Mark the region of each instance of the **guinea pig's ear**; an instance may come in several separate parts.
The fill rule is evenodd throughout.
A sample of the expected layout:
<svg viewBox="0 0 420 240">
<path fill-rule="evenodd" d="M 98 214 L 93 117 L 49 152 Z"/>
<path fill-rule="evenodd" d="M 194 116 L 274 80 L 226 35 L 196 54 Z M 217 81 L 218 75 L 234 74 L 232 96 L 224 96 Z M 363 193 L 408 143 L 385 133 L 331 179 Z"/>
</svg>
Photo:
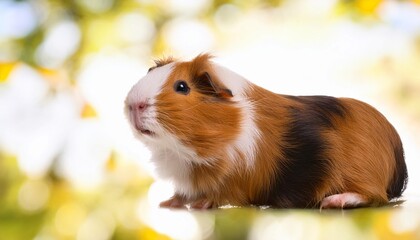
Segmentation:
<svg viewBox="0 0 420 240">
<path fill-rule="evenodd" d="M 194 81 L 194 85 L 197 87 L 198 91 L 204 94 L 209 95 L 220 98 L 227 99 L 233 97 L 232 91 L 218 84 L 213 80 L 208 72 L 204 72 L 195 77 Z"/>
</svg>

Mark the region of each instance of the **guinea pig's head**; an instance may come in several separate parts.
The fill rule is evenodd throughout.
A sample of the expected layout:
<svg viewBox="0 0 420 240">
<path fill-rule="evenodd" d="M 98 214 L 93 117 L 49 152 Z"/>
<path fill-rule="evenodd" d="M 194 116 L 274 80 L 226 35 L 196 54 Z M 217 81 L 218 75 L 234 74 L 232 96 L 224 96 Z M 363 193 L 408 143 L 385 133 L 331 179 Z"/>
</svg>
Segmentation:
<svg viewBox="0 0 420 240">
<path fill-rule="evenodd" d="M 222 76 L 218 76 L 213 64 L 210 60 L 210 55 L 202 54 L 190 61 L 184 62 L 168 59 L 156 61 L 156 66 L 150 68 L 148 73 L 130 90 L 125 102 L 125 111 L 135 135 L 147 145 L 178 149 L 177 143 L 170 140 L 175 138 L 177 142 L 194 151 L 197 156 L 207 158 L 218 152 L 224 151 L 226 145 L 233 141 L 240 131 L 241 110 L 235 102 L 231 89 L 227 88 L 223 82 Z"/>
</svg>

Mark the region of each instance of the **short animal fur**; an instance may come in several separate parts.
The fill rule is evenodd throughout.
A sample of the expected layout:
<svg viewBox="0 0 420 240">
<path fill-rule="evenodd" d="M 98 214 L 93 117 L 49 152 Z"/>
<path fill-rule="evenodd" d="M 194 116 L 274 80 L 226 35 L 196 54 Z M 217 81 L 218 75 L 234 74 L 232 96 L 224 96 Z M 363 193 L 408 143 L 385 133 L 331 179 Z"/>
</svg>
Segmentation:
<svg viewBox="0 0 420 240">
<path fill-rule="evenodd" d="M 159 177 L 173 181 L 176 194 L 170 199 L 161 203 L 161 207 L 172 207 L 211 208 L 225 205 L 244 206 L 269 206 L 281 208 L 346 208 L 366 206 L 381 206 L 402 195 L 407 183 L 407 172 L 401 140 L 395 129 L 382 114 L 366 103 L 350 98 L 337 98 L 325 96 L 292 96 L 273 93 L 250 82 L 243 77 L 211 61 L 211 55 L 202 54 L 190 61 L 180 61 L 170 58 L 156 61 L 156 65 L 129 92 L 125 102 L 125 112 L 135 135 L 152 151 L 152 159 Z"/>
</svg>

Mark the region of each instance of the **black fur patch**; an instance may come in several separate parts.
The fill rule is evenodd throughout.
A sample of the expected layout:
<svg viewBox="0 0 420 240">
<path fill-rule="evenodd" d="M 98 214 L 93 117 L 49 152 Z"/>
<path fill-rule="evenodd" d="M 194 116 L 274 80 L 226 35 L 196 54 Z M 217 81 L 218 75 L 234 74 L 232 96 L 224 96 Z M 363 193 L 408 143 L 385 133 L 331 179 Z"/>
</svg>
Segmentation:
<svg viewBox="0 0 420 240">
<path fill-rule="evenodd" d="M 270 205 L 287 208 L 292 207 L 304 208 L 315 207 L 318 203 L 314 201 L 315 192 L 325 178 L 329 168 L 330 163 L 324 151 L 329 148 L 329 143 L 321 135 L 322 130 L 330 128 L 334 128 L 333 118 L 343 118 L 347 111 L 337 98 L 322 96 L 306 96 L 304 97 L 289 97 L 303 104 L 303 108 L 294 107 L 289 109 L 289 113 L 292 119 L 289 130 L 284 133 L 282 142 L 286 145 L 281 146 L 286 159 L 279 160 L 278 173 L 268 194 L 268 201 Z"/>
<path fill-rule="evenodd" d="M 396 167 L 394 171 L 393 177 L 390 184 L 389 185 L 387 191 L 387 196 L 389 200 L 396 198 L 401 196 L 405 189 L 408 181 L 408 176 L 406 164 L 404 158 L 404 153 L 401 141 L 394 149 L 394 154 L 396 162 Z"/>
<path fill-rule="evenodd" d="M 318 125 L 325 127 L 334 127 L 331 120 L 335 117 L 344 117 L 346 113 L 346 109 L 344 107 L 337 98 L 332 97 L 328 96 L 288 96 L 289 99 L 292 99 L 305 105 L 305 109 L 307 117 L 311 117 L 315 122 Z"/>
</svg>

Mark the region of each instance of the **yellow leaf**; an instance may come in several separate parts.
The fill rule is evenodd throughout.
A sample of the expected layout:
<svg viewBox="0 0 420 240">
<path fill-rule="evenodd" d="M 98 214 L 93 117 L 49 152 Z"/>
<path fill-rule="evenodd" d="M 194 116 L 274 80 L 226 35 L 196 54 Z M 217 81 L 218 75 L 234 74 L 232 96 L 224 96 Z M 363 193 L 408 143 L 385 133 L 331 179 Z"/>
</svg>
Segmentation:
<svg viewBox="0 0 420 240">
<path fill-rule="evenodd" d="M 81 117 L 84 118 L 92 118 L 97 117 L 97 114 L 95 109 L 90 104 L 86 103 L 84 104 L 86 105 L 84 105 L 81 113 Z"/>
<path fill-rule="evenodd" d="M 412 0 L 413 2 L 414 3 L 420 5 L 420 0 Z"/>
<path fill-rule="evenodd" d="M 37 70 L 44 78 L 53 89 L 59 90 L 70 86 L 68 75 L 64 70 L 60 69 L 56 69 L 38 68 Z"/>
<path fill-rule="evenodd" d="M 60 80 L 58 71 L 56 70 L 44 68 L 37 68 L 38 71 L 50 85 L 54 86 L 58 85 L 58 83 Z"/>
<path fill-rule="evenodd" d="M 117 166 L 117 161 L 115 155 L 115 154 L 116 153 L 112 152 L 106 162 L 106 170 L 110 172 L 111 172 L 115 170 Z"/>
<path fill-rule="evenodd" d="M 56 74 L 56 70 L 45 68 L 43 68 L 39 67 L 38 70 L 41 74 L 48 76 L 52 76 Z"/>
<path fill-rule="evenodd" d="M 148 227 L 144 227 L 140 229 L 139 230 L 138 235 L 138 239 L 156 240 L 169 240 L 172 239 L 167 236 L 159 233 L 153 229 Z"/>
<path fill-rule="evenodd" d="M 3 83 L 7 81 L 10 74 L 14 68 L 16 64 L 17 63 L 0 63 L 0 83 Z"/>
<path fill-rule="evenodd" d="M 356 2 L 356 6 L 359 11 L 365 14 L 372 14 L 376 12 L 376 10 L 378 7 L 382 2 L 382 0 L 357 0 Z"/>
</svg>

